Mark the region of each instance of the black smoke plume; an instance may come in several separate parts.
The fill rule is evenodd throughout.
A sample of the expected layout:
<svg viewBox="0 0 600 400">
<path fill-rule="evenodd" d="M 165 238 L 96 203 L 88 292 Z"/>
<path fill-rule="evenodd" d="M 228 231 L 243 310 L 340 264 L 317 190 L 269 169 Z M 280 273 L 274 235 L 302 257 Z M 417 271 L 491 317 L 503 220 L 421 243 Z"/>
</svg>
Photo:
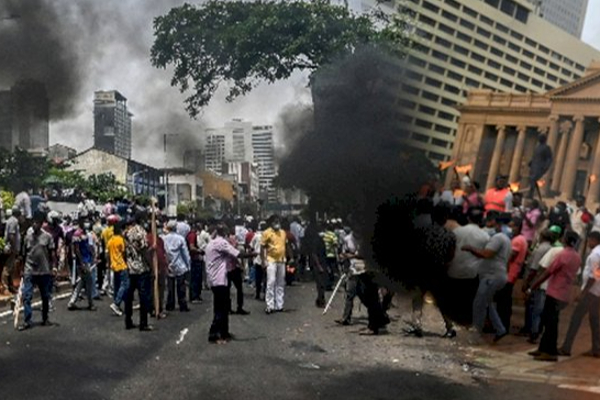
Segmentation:
<svg viewBox="0 0 600 400">
<path fill-rule="evenodd" d="M 73 108 L 77 97 L 80 79 L 79 59 L 75 47 L 66 38 L 62 29 L 64 25 L 61 21 L 62 17 L 49 1 L 37 0 L 5 0 L 0 3 L 0 61 L 0 87 L 7 89 L 20 80 L 35 80 L 45 85 L 51 102 L 51 118 L 59 119 L 69 114 Z"/>
<path fill-rule="evenodd" d="M 429 264 L 423 251 L 429 251 L 417 240 L 412 222 L 415 209 L 415 194 L 421 186 L 435 176 L 436 170 L 422 152 L 405 144 L 403 140 L 409 133 L 402 122 L 402 113 L 396 102 L 401 85 L 403 67 L 400 59 L 368 46 L 318 71 L 311 82 L 314 106 L 314 128 L 299 132 L 289 132 L 285 135 L 296 138 L 295 145 L 280 164 L 279 179 L 282 185 L 295 186 L 305 190 L 311 200 L 311 212 L 324 212 L 349 218 L 362 243 L 362 251 L 368 262 L 393 282 L 409 287 L 419 286 L 431 288 L 435 292 L 437 285 L 431 284 L 444 278 L 446 272 Z M 295 122 L 286 126 L 301 129 L 312 125 L 309 121 L 301 124 L 292 117 Z M 453 305 L 449 302 L 442 307 L 451 309 Z"/>
</svg>

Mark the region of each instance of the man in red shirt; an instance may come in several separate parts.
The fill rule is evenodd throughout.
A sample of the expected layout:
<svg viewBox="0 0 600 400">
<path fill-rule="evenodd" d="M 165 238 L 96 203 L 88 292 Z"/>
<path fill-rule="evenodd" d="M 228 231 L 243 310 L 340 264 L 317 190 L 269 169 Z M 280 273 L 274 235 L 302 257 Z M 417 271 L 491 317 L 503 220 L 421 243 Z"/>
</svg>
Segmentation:
<svg viewBox="0 0 600 400">
<path fill-rule="evenodd" d="M 189 300 L 191 304 L 197 304 L 202 302 L 201 292 L 202 290 L 202 269 L 203 271 L 202 256 L 199 248 L 198 237 L 201 230 L 201 221 L 196 221 L 191 228 L 190 232 L 186 235 L 186 240 L 191 259 L 190 279 L 189 296 Z"/>
<path fill-rule="evenodd" d="M 501 320 L 507 331 L 510 332 L 512 311 L 513 293 L 514 286 L 520 275 L 528 250 L 528 243 L 522 232 L 523 219 L 514 217 L 508 225 L 512 231 L 513 235 L 511 242 L 512 251 L 509 259 L 508 268 L 508 279 L 503 289 L 500 290 L 497 295 L 497 310 Z"/>
<path fill-rule="evenodd" d="M 546 293 L 546 298 L 541 322 L 544 332 L 538 350 L 527 353 L 535 358 L 535 360 L 542 361 L 557 361 L 559 352 L 557 348 L 559 319 L 560 311 L 566 307 L 571 297 L 571 290 L 578 271 L 581 265 L 581 258 L 576 249 L 579 239 L 579 235 L 571 230 L 565 233 L 564 241 L 565 247 L 556 257 L 552 263 L 533 284 L 529 290 L 528 288 L 527 294 L 541 286 L 542 283 L 548 280 L 548 287 Z"/>
<path fill-rule="evenodd" d="M 160 319 L 164 318 L 168 315 L 163 311 L 164 299 L 164 294 L 168 269 L 168 264 L 165 252 L 164 243 L 160 235 L 157 235 L 157 241 L 155 246 L 154 243 L 154 237 L 150 231 L 146 236 L 151 251 L 156 251 L 158 263 L 158 277 L 153 276 L 154 279 L 158 279 L 159 316 Z M 154 298 L 152 298 L 152 307 L 151 316 L 155 317 L 154 302 Z M 151 292 L 154 297 L 154 291 L 152 288 Z"/>
</svg>

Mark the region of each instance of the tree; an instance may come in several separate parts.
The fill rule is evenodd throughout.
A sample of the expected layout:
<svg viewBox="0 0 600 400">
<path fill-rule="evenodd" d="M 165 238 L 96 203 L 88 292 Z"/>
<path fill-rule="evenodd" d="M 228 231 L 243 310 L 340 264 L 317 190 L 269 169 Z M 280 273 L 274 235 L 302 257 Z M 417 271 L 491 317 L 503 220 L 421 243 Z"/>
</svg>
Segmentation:
<svg viewBox="0 0 600 400">
<path fill-rule="evenodd" d="M 329 0 L 259 0 L 252 2 L 244 1 L 210 0 L 199 6 L 187 4 L 173 9 L 167 14 L 154 19 L 155 41 L 151 50 L 151 60 L 153 65 L 159 68 L 174 67 L 174 74 L 171 81 L 172 86 L 178 86 L 183 93 L 192 89 L 192 93 L 186 100 L 186 109 L 193 118 L 209 103 L 220 83 L 230 83 L 227 101 L 247 93 L 263 80 L 269 83 L 288 78 L 296 70 L 314 71 L 342 53 L 351 52 L 359 46 L 368 43 L 376 43 L 384 46 L 399 47 L 408 43 L 406 20 L 399 16 L 389 17 L 382 13 L 375 13 L 368 15 L 356 15 L 344 6 L 331 4 Z"/>
</svg>

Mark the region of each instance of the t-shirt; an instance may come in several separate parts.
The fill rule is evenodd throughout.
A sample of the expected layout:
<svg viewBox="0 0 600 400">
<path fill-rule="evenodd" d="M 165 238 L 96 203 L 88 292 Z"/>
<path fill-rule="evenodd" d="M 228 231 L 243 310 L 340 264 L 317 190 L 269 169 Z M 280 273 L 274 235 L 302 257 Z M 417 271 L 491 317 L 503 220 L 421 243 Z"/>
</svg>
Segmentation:
<svg viewBox="0 0 600 400">
<path fill-rule="evenodd" d="M 113 237 L 114 233 L 114 226 L 108 226 L 102 231 L 101 236 L 105 246 L 107 246 L 111 238 Z"/>
<path fill-rule="evenodd" d="M 586 264 L 583 272 L 582 279 L 582 291 L 584 287 L 585 288 L 591 278 L 596 281 L 589 290 L 590 294 L 597 297 L 600 297 L 600 246 L 596 246 L 589 255 L 586 260 Z"/>
<path fill-rule="evenodd" d="M 546 291 L 547 295 L 564 302 L 569 302 L 571 295 L 571 287 L 577 275 L 577 273 L 581 265 L 581 257 L 574 248 L 566 247 L 557 255 L 552 263 L 548 268 L 548 271 L 551 275 L 548 281 L 548 287 Z"/>
<path fill-rule="evenodd" d="M 522 234 L 528 242 L 532 242 L 534 240 L 536 232 L 536 228 L 539 220 L 541 216 L 541 212 L 538 208 L 530 210 L 526 214 L 527 218 L 529 219 L 533 226 L 529 226 L 526 221 L 523 221 L 522 230 Z"/>
<path fill-rule="evenodd" d="M 17 218 L 12 216 L 6 221 L 4 239 L 6 244 L 10 243 L 9 242 L 9 235 L 15 235 L 15 248 L 10 250 L 17 253 L 20 253 L 21 242 L 20 227 L 19 222 Z"/>
<path fill-rule="evenodd" d="M 227 274 L 229 270 L 229 266 L 234 264 L 234 260 L 238 257 L 239 251 L 224 238 L 217 236 L 216 238 L 210 241 L 206 248 L 206 253 L 205 257 L 207 278 L 207 282 L 210 287 L 227 286 L 228 282 Z M 280 232 L 284 232 L 282 229 Z"/>
<path fill-rule="evenodd" d="M 81 256 L 81 260 L 77 260 L 77 262 L 81 262 L 88 265 L 92 264 L 94 260 L 94 256 L 93 251 L 94 247 L 92 235 L 79 228 L 74 231 L 72 240 L 73 246 L 77 246 L 79 250 Z"/>
<path fill-rule="evenodd" d="M 141 274 L 150 271 L 150 265 L 148 265 L 146 258 L 146 252 L 148 251 L 147 232 L 139 225 L 135 225 L 128 230 L 125 235 L 126 241 L 126 252 L 127 264 L 130 274 Z"/>
<path fill-rule="evenodd" d="M 276 231 L 272 228 L 268 228 L 263 234 L 261 240 L 261 246 L 266 247 L 267 259 L 268 262 L 284 262 L 286 255 L 286 233 L 282 228 Z"/>
<path fill-rule="evenodd" d="M 512 249 L 510 240 L 504 233 L 497 233 L 492 236 L 485 249 L 491 250 L 496 253 L 494 257 L 490 259 L 483 259 L 480 265 L 479 274 L 480 279 L 490 278 L 495 279 L 507 279 L 507 266 Z"/>
<path fill-rule="evenodd" d="M 560 243 L 550 248 L 542 258 L 539 263 L 539 268 L 546 269 L 550 266 L 558 254 L 565 248 Z M 547 290 L 548 284 L 548 280 L 546 280 L 540 287 L 541 290 Z"/>
<path fill-rule="evenodd" d="M 485 248 L 491 237 L 478 226 L 474 224 L 469 224 L 455 229 L 453 232 L 456 237 L 456 250 L 454 258 L 450 264 L 448 271 L 448 277 L 455 279 L 469 279 L 476 278 L 479 270 L 482 259 L 475 256 L 471 253 L 466 251 L 462 251 L 461 248 L 466 245 L 470 245 L 476 248 Z"/>
<path fill-rule="evenodd" d="M 325 231 L 323 235 L 323 240 L 325 245 L 326 251 L 326 257 L 329 258 L 334 258 L 336 257 L 338 242 L 338 238 L 334 231 Z"/>
<path fill-rule="evenodd" d="M 533 251 L 529 260 L 528 267 L 529 270 L 535 270 L 537 271 L 540 267 L 540 263 L 543 258 L 552 247 L 551 242 L 542 242 L 536 246 L 536 247 Z"/>
<path fill-rule="evenodd" d="M 50 261 L 50 254 L 54 248 L 54 241 L 51 235 L 46 232 L 41 231 L 36 235 L 32 229 L 25 238 L 25 244 L 27 253 L 24 270 L 24 275 L 47 275 L 51 274 Z"/>
<path fill-rule="evenodd" d="M 514 284 L 518 278 L 520 274 L 522 267 L 526 257 L 528 248 L 528 243 L 523 235 L 518 235 L 512 239 L 511 244 L 512 251 L 517 253 L 514 259 L 509 263 L 508 270 L 508 282 Z"/>
<path fill-rule="evenodd" d="M 115 235 L 109 240 L 107 248 L 110 259 L 110 267 L 113 271 L 118 272 L 122 271 L 127 269 L 127 265 L 125 261 L 125 241 L 122 235 Z"/>
</svg>

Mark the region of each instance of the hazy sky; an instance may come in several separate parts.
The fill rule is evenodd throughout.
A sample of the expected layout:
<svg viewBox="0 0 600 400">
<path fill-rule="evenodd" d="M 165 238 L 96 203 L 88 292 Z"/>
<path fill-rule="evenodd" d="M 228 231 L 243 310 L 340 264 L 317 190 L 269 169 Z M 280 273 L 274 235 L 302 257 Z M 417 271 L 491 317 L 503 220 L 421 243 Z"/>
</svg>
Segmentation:
<svg viewBox="0 0 600 400">
<path fill-rule="evenodd" d="M 588 8 L 582 36 L 582 40 L 587 43 L 600 50 L 600 24 L 597 23 L 600 17 L 600 0 L 588 0 Z"/>
</svg>

